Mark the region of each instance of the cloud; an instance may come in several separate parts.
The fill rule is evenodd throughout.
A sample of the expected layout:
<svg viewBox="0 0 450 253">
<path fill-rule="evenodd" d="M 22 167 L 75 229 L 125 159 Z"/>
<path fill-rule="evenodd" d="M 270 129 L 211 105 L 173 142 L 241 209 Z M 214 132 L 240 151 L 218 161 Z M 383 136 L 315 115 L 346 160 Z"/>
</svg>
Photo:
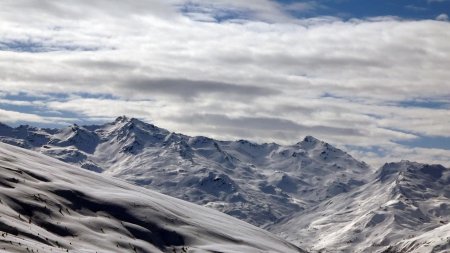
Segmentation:
<svg viewBox="0 0 450 253">
<path fill-rule="evenodd" d="M 321 9 L 325 9 L 326 7 L 320 4 L 316 1 L 306 1 L 304 2 L 296 2 L 283 6 L 283 9 L 289 11 L 300 13 L 310 12 L 320 8 Z"/>
<path fill-rule="evenodd" d="M 86 0 L 80 0 L 75 3 L 54 1 L 50 0 L 43 0 L 38 3 L 32 0 L 6 0 L 2 2 L 2 8 L 1 12 L 3 17 L 17 22 L 21 22 L 32 19 L 41 23 L 52 23 L 56 25 L 64 25 L 64 22 L 58 24 L 58 21 L 65 21 L 69 20 L 75 22 L 80 19 L 85 19 L 107 18 L 122 19 L 133 18 L 134 15 L 153 15 L 163 17 L 172 17 L 176 16 L 175 8 L 170 5 L 158 0 L 136 0 L 131 4 L 116 0 L 99 0 L 94 2 Z M 14 15 L 21 9 L 27 9 L 27 15 Z"/>
<path fill-rule="evenodd" d="M 448 159 L 450 152 L 449 150 L 433 148 L 414 148 L 406 146 L 399 145 L 383 146 L 383 150 L 386 154 L 382 156 L 372 152 L 367 152 L 355 149 L 349 152 L 354 156 L 360 158 L 364 158 L 365 161 L 375 167 L 380 167 L 386 162 L 397 162 L 401 160 L 407 160 L 419 162 L 424 163 L 437 164 L 441 164 L 445 166 L 450 167 L 450 163 Z"/>
<path fill-rule="evenodd" d="M 36 114 L 30 113 L 26 113 L 8 110 L 0 109 L 0 113 L 1 123 L 4 123 L 14 125 L 27 123 L 28 124 L 32 124 L 36 126 L 62 126 L 70 124 L 76 120 L 62 117 L 44 117 Z"/>
<path fill-rule="evenodd" d="M 33 114 L 16 112 L 17 111 L 11 111 L 0 109 L 0 117 L 2 122 L 5 123 L 14 123 L 22 121 L 31 122 L 39 122 L 37 123 L 45 122 L 45 120 L 41 117 L 37 115 Z"/>
<path fill-rule="evenodd" d="M 441 21 L 448 21 L 449 19 L 448 15 L 444 13 L 439 15 L 436 17 L 436 20 Z"/>
<path fill-rule="evenodd" d="M 274 89 L 254 86 L 235 84 L 213 81 L 194 80 L 184 79 L 164 79 L 142 78 L 131 78 L 130 80 L 126 80 L 121 87 L 125 93 L 129 90 L 138 90 L 143 93 L 153 94 L 157 94 L 159 93 L 173 95 L 187 99 L 194 99 L 203 94 L 220 94 L 223 96 L 240 96 L 250 98 L 256 96 L 275 95 L 281 92 Z"/>
<path fill-rule="evenodd" d="M 412 21 L 389 17 L 343 20 L 333 17 L 319 17 L 307 19 L 293 19 L 287 9 L 306 11 L 321 7 L 301 5 L 281 5 L 271 1 L 149 1 L 139 0 L 131 4 L 118 1 L 75 1 L 69 2 L 18 0 L 5 2 L 0 12 L 0 93 L 4 96 L 0 104 L 11 123 L 12 119 L 54 122 L 42 116 L 44 110 L 60 112 L 65 123 L 77 118 L 101 120 L 106 121 L 123 114 L 139 117 L 171 130 L 196 135 L 208 135 L 220 138 L 248 138 L 259 141 L 296 142 L 303 136 L 311 134 L 340 146 L 353 143 L 355 154 L 372 161 L 403 156 L 424 160 L 427 153 L 433 159 L 445 160 L 445 150 L 417 149 L 410 151 L 398 141 L 414 140 L 420 136 L 450 136 L 450 112 L 447 101 L 450 96 L 449 52 L 450 23 L 433 20 Z M 9 98 L 6 94 L 19 93 L 24 91 L 34 96 L 45 95 L 34 104 Z M 444 101 L 439 108 L 426 107 L 404 101 Z M 21 106 L 30 110 L 27 114 L 12 114 L 8 106 Z M 390 151 L 383 154 L 364 150 L 376 146 Z M 22 15 L 23 9 L 27 9 L 27 15 Z"/>
<path fill-rule="evenodd" d="M 293 132 L 293 136 L 300 134 L 300 136 L 306 135 L 309 133 L 325 134 L 333 135 L 356 136 L 363 134 L 356 129 L 344 128 L 325 126 L 309 126 L 289 120 L 275 117 L 229 117 L 225 115 L 215 114 L 187 114 L 174 119 L 184 123 L 196 123 L 205 124 L 219 129 L 222 128 L 235 128 L 239 130 L 243 128 L 243 126 L 251 131 L 268 131 L 289 132 Z"/>
<path fill-rule="evenodd" d="M 276 1 L 264 0 L 251 1 L 237 0 L 217 0 L 213 1 L 193 0 L 187 1 L 179 1 L 177 4 L 178 7 L 184 14 L 197 20 L 215 21 L 230 20 L 238 21 L 241 20 L 256 20 L 272 22 L 278 22 L 280 21 L 285 22 L 293 19 L 284 11 L 285 6 L 277 3 Z M 305 9 L 307 4 L 305 2 Z"/>
<path fill-rule="evenodd" d="M 415 6 L 417 5 L 409 4 L 411 5 L 406 5 L 405 8 L 411 10 L 420 12 L 424 11 L 427 11 L 428 9 L 428 8 L 420 6 Z"/>
</svg>

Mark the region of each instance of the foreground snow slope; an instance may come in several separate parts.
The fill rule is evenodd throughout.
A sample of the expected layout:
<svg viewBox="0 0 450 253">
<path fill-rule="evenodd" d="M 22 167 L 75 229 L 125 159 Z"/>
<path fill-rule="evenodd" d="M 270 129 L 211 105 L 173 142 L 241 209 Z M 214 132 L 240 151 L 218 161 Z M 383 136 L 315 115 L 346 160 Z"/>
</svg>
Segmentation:
<svg viewBox="0 0 450 253">
<path fill-rule="evenodd" d="M 270 224 L 294 212 L 302 210 L 331 197 L 348 191 L 365 183 L 365 177 L 372 172 L 367 165 L 354 159 L 346 153 L 326 143 L 309 136 L 296 144 L 284 146 L 273 143 L 258 144 L 243 140 L 235 141 L 220 141 L 201 136 L 191 137 L 171 132 L 132 118 L 120 117 L 113 122 L 97 126 L 71 126 L 61 129 L 41 129 L 28 126 L 22 126 L 15 128 L 0 125 L 0 141 L 35 150 L 86 169 L 114 176 L 145 187 L 185 200 L 213 208 L 258 226 Z"/>
<path fill-rule="evenodd" d="M 296 214 L 269 228 L 273 232 L 312 250 L 328 252 L 450 252 L 450 170 L 440 165 L 429 165 L 404 161 L 397 163 L 387 163 L 374 175 L 369 183 L 346 194 L 336 196 L 312 208 Z"/>
<path fill-rule="evenodd" d="M 0 143 L 0 238 L 0 251 L 9 252 L 135 252 L 304 252 L 287 242 L 276 237 L 268 232 L 211 209 L 202 207 L 114 179 L 77 168 L 41 154 Z"/>
</svg>

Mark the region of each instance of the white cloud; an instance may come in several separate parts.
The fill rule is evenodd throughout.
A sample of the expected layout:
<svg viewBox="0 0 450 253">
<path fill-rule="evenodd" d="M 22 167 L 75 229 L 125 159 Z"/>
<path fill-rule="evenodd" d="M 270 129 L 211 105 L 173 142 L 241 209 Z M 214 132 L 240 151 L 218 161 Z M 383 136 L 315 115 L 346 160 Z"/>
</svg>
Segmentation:
<svg viewBox="0 0 450 253">
<path fill-rule="evenodd" d="M 196 0 L 190 0 L 188 1 L 178 1 L 177 6 L 189 16 L 196 14 L 207 14 L 212 18 L 220 19 L 224 17 L 230 16 L 237 20 L 242 19 L 247 19 L 267 21 L 272 22 L 287 21 L 294 20 L 284 12 L 284 6 L 279 4 L 275 1 L 265 0 L 248 1 L 242 0 L 216 0 L 212 1 Z"/>
<path fill-rule="evenodd" d="M 307 2 L 296 2 L 289 4 L 284 7 L 285 10 L 299 12 L 308 12 L 314 10 L 318 8 L 325 8 L 325 7 L 318 4 L 318 3 L 314 1 L 311 1 Z"/>
<path fill-rule="evenodd" d="M 38 123 L 45 124 L 62 125 L 66 125 L 70 123 L 68 122 L 73 122 L 73 120 L 61 117 L 44 117 L 31 113 L 26 113 L 0 109 L 0 113 L 1 123 L 11 124 L 24 123 Z"/>
<path fill-rule="evenodd" d="M 449 21 L 449 18 L 447 14 L 444 13 L 439 15 L 436 17 L 436 20 L 441 21 Z"/>
<path fill-rule="evenodd" d="M 357 158 L 364 159 L 368 163 L 375 167 L 379 167 L 388 162 L 397 162 L 401 160 L 405 160 L 414 161 L 422 163 L 437 164 L 441 164 L 445 166 L 450 167 L 450 162 L 448 158 L 450 155 L 450 150 L 439 149 L 431 148 L 416 148 L 406 147 L 399 145 L 390 145 L 384 147 L 385 156 L 380 156 L 379 154 L 372 152 L 366 152 L 359 150 L 353 150 L 349 153 Z"/>
<path fill-rule="evenodd" d="M 271 1 L 190 1 L 189 5 L 194 6 L 187 15 L 176 12 L 187 3 L 183 1 L 139 1 L 132 5 L 116 1 L 75 1 L 71 2 L 43 1 L 38 5 L 33 1 L 6 1 L 0 12 L 0 48 L 7 49 L 18 42 L 23 52 L 38 46 L 41 53 L 0 51 L 0 93 L 24 92 L 37 95 L 44 93 L 66 93 L 112 94 L 116 99 L 71 97 L 54 101 L 41 100 L 39 105 L 49 110 L 77 112 L 88 117 L 106 120 L 122 114 L 139 117 L 171 130 L 192 134 L 202 134 L 222 138 L 251 138 L 258 141 L 296 142 L 305 135 L 311 134 L 340 146 L 350 143 L 360 147 L 387 146 L 397 156 L 408 153 L 393 141 L 414 139 L 417 134 L 450 136 L 450 109 L 399 107 L 398 102 L 420 98 L 449 101 L 450 95 L 450 54 L 450 23 L 430 20 L 407 21 L 386 17 L 368 20 L 353 20 L 345 22 L 333 17 L 293 20 L 282 7 Z M 254 20 L 223 22 L 199 22 L 195 20 L 213 21 L 218 11 L 248 11 Z M 423 149 L 404 156 L 422 158 L 428 153 L 432 159 L 446 160 L 438 151 Z M 2 112 L 11 119 L 44 120 L 30 115 L 14 115 Z M 269 123 L 270 128 L 256 126 Z M 28 9 L 27 15 L 21 15 L 23 9 Z M 246 125 L 252 125 L 255 130 L 250 131 Z M 372 159 L 368 152 L 359 152 Z M 26 102 L 13 102 L 18 106 Z M 3 99 L 0 103 L 9 103 Z"/>
</svg>

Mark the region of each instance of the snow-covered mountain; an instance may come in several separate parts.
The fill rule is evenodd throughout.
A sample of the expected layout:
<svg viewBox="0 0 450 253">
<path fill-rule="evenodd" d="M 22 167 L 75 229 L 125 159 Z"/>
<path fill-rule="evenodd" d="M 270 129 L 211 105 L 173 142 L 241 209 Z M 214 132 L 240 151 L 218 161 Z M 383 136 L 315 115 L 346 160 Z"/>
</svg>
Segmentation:
<svg viewBox="0 0 450 253">
<path fill-rule="evenodd" d="M 378 170 L 371 169 L 368 165 L 353 158 L 345 152 L 310 136 L 293 145 L 284 146 L 273 143 L 258 144 L 243 140 L 233 141 L 220 141 L 201 136 L 193 137 L 171 132 L 132 118 L 120 117 L 113 122 L 96 126 L 72 126 L 62 129 L 43 129 L 26 126 L 14 128 L 0 124 L 0 141 L 37 151 L 83 168 L 117 178 L 185 200 L 215 209 L 273 232 L 302 247 L 312 251 L 331 252 L 448 252 L 450 248 L 449 236 L 450 206 L 450 174 L 448 169 L 438 165 L 427 165 L 404 161 L 385 165 Z"/>
<path fill-rule="evenodd" d="M 157 190 L 162 193 L 216 209 L 255 225 L 262 226 L 273 223 L 279 219 L 336 195 L 348 191 L 365 183 L 365 178 L 370 171 L 367 165 L 354 159 L 346 153 L 310 136 L 294 145 L 282 146 L 274 143 L 258 144 L 243 140 L 235 141 L 219 141 L 202 136 L 191 137 L 171 132 L 132 118 L 120 117 L 113 122 L 98 126 L 79 126 L 75 125 L 62 129 L 40 129 L 28 126 L 13 128 L 4 125 L 0 127 L 0 140 L 7 143 L 34 150 L 86 169 L 121 178 L 138 185 Z"/>
<path fill-rule="evenodd" d="M 450 224 L 447 224 L 423 233 L 415 233 L 420 234 L 411 238 L 407 238 L 402 240 L 387 248 L 383 253 L 422 252 L 450 252 Z"/>
<path fill-rule="evenodd" d="M 389 163 L 380 168 L 372 177 L 371 181 L 367 184 L 346 194 L 336 196 L 302 212 L 297 213 L 270 227 L 271 231 L 277 233 L 290 240 L 313 250 L 331 252 L 450 252 L 450 170 L 439 165 L 429 165 L 404 161 L 397 163 Z"/>
<path fill-rule="evenodd" d="M 38 153 L 0 143 L 0 252 L 60 252 L 93 253 L 128 252 L 132 253 L 143 252 L 155 253 L 160 252 L 273 252 L 305 252 L 295 246 L 263 230 L 217 211 L 180 200 L 136 186 L 131 185 L 121 180 L 83 170 Z M 67 133 L 64 137 L 73 136 Z"/>
</svg>

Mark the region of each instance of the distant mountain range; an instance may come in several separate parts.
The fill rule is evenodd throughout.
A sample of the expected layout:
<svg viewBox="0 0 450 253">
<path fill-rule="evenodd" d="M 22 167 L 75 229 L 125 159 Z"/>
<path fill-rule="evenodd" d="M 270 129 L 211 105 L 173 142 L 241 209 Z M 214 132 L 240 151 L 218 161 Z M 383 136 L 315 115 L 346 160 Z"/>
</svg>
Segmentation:
<svg viewBox="0 0 450 253">
<path fill-rule="evenodd" d="M 284 146 L 273 143 L 257 144 L 245 140 L 231 141 L 221 141 L 201 136 L 193 137 L 171 132 L 133 118 L 119 117 L 113 122 L 102 125 L 86 126 L 73 125 L 62 129 L 44 129 L 27 126 L 13 128 L 0 124 L 0 141 L 36 151 L 91 171 L 113 176 L 181 199 L 212 208 L 276 233 L 311 251 L 340 252 L 443 252 L 450 249 L 450 170 L 439 165 L 428 165 L 404 161 L 387 164 L 377 170 L 355 159 L 345 152 L 309 135 L 294 145 Z"/>
</svg>

